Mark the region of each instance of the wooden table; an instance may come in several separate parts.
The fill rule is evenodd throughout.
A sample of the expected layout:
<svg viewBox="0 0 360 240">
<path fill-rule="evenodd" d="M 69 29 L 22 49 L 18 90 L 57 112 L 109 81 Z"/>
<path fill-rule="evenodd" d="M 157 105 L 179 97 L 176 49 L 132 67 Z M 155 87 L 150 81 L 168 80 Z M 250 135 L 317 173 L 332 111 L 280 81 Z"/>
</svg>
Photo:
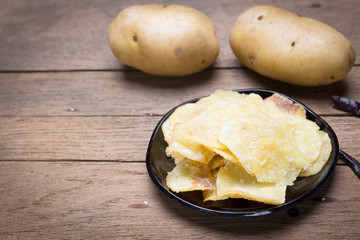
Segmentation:
<svg viewBox="0 0 360 240">
<path fill-rule="evenodd" d="M 252 5 L 266 4 L 276 6 L 323 21 L 337 29 L 350 39 L 360 57 L 360 5 L 358 0 L 328 1 L 323 0 L 283 1 L 278 0 L 264 1 L 239 1 L 233 0 L 215 1 L 180 1 L 185 5 L 193 7 L 203 12 L 214 21 L 221 47 L 221 52 L 215 64 L 208 69 L 188 77 L 159 77 L 151 76 L 125 66 L 117 61 L 111 53 L 106 39 L 107 27 L 120 10 L 135 3 L 144 4 L 148 1 L 97 1 L 93 0 L 61 1 L 22 1 L 2 0 L 0 4 L 0 239 L 170 239 L 174 238 L 191 239 L 268 239 L 359 239 L 360 229 L 360 182 L 343 161 L 339 162 L 330 180 L 314 195 L 297 206 L 300 215 L 293 217 L 285 211 L 257 218 L 230 218 L 210 215 L 192 210 L 173 201 L 158 190 L 149 177 L 145 165 L 145 155 L 149 139 L 156 124 L 168 110 L 184 101 L 209 94 L 218 89 L 263 88 L 282 92 L 299 100 L 321 115 L 333 128 L 338 136 L 341 149 L 360 160 L 360 118 L 332 109 L 331 95 L 340 95 L 360 101 L 360 59 L 346 78 L 332 85 L 321 87 L 300 87 L 289 85 L 263 77 L 247 69 L 238 62 L 228 44 L 229 33 L 239 13 Z M 156 1 L 170 5 L 173 1 Z"/>
</svg>

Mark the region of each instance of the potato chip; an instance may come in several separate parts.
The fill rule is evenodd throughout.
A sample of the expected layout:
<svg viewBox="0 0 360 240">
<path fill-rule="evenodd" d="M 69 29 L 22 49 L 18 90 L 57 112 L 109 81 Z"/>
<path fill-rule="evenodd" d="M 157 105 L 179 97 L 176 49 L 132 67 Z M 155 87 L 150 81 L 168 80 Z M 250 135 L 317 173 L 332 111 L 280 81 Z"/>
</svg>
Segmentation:
<svg viewBox="0 0 360 240">
<path fill-rule="evenodd" d="M 220 155 L 216 155 L 208 164 L 208 165 L 210 169 L 211 170 L 215 170 L 215 169 L 220 167 L 226 164 L 227 162 L 227 160 L 221 156 Z"/>
<path fill-rule="evenodd" d="M 223 149 L 219 149 L 213 148 L 212 150 L 217 154 L 219 155 L 225 159 L 239 165 L 241 165 L 241 164 L 235 155 L 227 148 Z"/>
<path fill-rule="evenodd" d="M 215 201 L 228 199 L 229 197 L 225 195 L 222 196 L 218 195 L 217 190 L 216 181 L 219 170 L 220 169 L 217 169 L 213 171 L 212 172 L 215 179 L 215 184 L 213 185 L 213 189 L 209 190 L 204 190 L 203 193 L 204 202 L 209 201 Z"/>
<path fill-rule="evenodd" d="M 220 168 L 216 178 L 216 187 L 212 191 L 210 190 L 204 191 L 204 201 L 208 201 L 221 200 L 228 198 L 241 198 L 277 205 L 285 202 L 286 184 L 280 184 L 266 183 L 258 182 L 256 178 L 250 175 L 246 172 L 244 168 L 235 164 L 229 162 L 224 166 Z"/>
<path fill-rule="evenodd" d="M 192 159 L 190 160 L 201 162 L 206 164 L 213 158 L 215 154 L 200 144 L 195 143 L 193 142 L 183 143 L 175 141 L 174 141 L 166 148 L 166 152 L 168 156 L 169 155 L 173 157 L 177 160 L 182 160 L 185 158 Z"/>
<path fill-rule="evenodd" d="M 169 144 L 172 142 L 173 130 L 174 125 L 190 119 L 196 115 L 200 109 L 194 104 L 196 103 L 190 103 L 185 105 L 184 105 L 177 108 L 163 124 L 162 126 L 162 130 L 164 135 L 165 141 Z"/>
<path fill-rule="evenodd" d="M 218 90 L 211 95 L 209 99 L 204 103 L 202 100 L 198 101 L 208 107 L 198 115 L 192 118 L 192 119 L 176 125 L 174 129 L 174 139 L 179 142 L 185 143 L 186 142 L 194 142 L 202 145 L 229 160 L 234 162 L 238 162 L 237 158 L 234 155 L 225 145 L 219 142 L 220 125 L 224 117 L 232 111 L 235 106 L 234 104 L 241 104 L 244 100 L 246 95 L 241 95 L 235 92 Z"/>
<path fill-rule="evenodd" d="M 331 145 L 331 141 L 327 133 L 322 131 L 320 133 L 323 138 L 323 143 L 322 143 L 320 155 L 316 161 L 310 166 L 306 168 L 304 168 L 304 170 L 300 172 L 299 176 L 300 176 L 304 177 L 313 175 L 319 172 L 324 166 L 328 160 L 330 156 L 332 147 Z"/>
<path fill-rule="evenodd" d="M 172 157 L 174 161 L 174 162 L 176 165 L 181 161 L 186 158 L 185 156 L 180 153 L 175 149 L 170 146 L 168 146 L 165 151 L 167 156 L 168 157 Z"/>
<path fill-rule="evenodd" d="M 264 102 L 269 108 L 269 112 L 271 116 L 279 120 L 283 125 L 284 130 L 288 135 L 289 140 L 294 142 L 295 144 L 308 160 L 311 164 L 319 157 L 322 143 L 322 138 L 319 133 L 319 127 L 313 122 L 305 118 L 306 116 L 304 108 L 301 105 L 294 103 L 288 99 L 278 94 L 275 94 L 265 99 Z"/>
<path fill-rule="evenodd" d="M 323 139 L 320 134 L 318 125 L 317 124 L 309 120 L 293 116 L 289 116 L 288 121 L 284 123 L 285 128 L 288 135 L 289 140 L 294 142 L 294 143 L 307 159 L 309 163 L 313 163 L 319 157 L 322 143 Z"/>
<path fill-rule="evenodd" d="M 259 182 L 282 183 L 288 185 L 292 185 L 301 170 L 310 164 L 307 161 L 300 151 L 293 145 L 287 141 L 274 138 L 265 138 L 260 141 L 254 149 L 254 152 L 252 160 L 252 164 L 254 172 L 256 177 Z"/>
<path fill-rule="evenodd" d="M 282 138 L 284 134 L 281 124 L 269 116 L 264 110 L 262 106 L 262 102 L 258 103 L 254 102 L 250 105 L 247 105 L 234 111 L 224 119 L 221 126 L 219 139 L 221 143 L 225 144 L 228 148 L 237 158 L 241 164 L 250 175 L 254 175 L 254 173 L 251 162 L 253 149 L 260 140 L 265 137 L 275 137 Z"/>
<path fill-rule="evenodd" d="M 195 142 L 203 145 L 210 149 L 214 148 L 221 149 L 226 149 L 226 146 L 225 146 L 219 142 L 219 135 L 220 125 L 224 117 L 227 113 L 227 110 L 231 107 L 230 103 L 224 100 L 221 100 L 217 102 L 210 105 L 207 109 L 197 116 L 185 122 L 178 124 L 174 127 L 174 140 L 179 141 L 186 141 L 191 140 Z"/>
<path fill-rule="evenodd" d="M 205 147 L 202 151 L 202 154 L 205 155 L 210 156 L 210 153 L 204 153 L 206 148 L 210 151 L 218 154 L 228 159 L 233 161 L 237 161 L 236 157 L 229 151 L 225 145 L 219 142 L 220 123 L 222 122 L 222 118 L 227 115 L 227 110 L 231 107 L 230 103 L 224 100 L 220 100 L 210 106 L 204 111 L 200 114 L 192 119 L 182 123 L 178 124 L 174 127 L 174 132 L 173 137 L 174 141 L 184 144 L 191 143 L 194 144 L 188 144 L 188 148 L 195 144 L 199 144 Z M 177 149 L 177 151 L 189 158 L 193 160 L 199 161 L 198 159 L 185 154 Z M 206 163 L 209 159 L 201 162 Z"/>
<path fill-rule="evenodd" d="M 176 192 L 184 191 L 203 190 L 204 201 L 223 200 L 229 198 L 242 198 L 272 204 L 282 204 L 285 200 L 285 193 L 287 185 L 292 185 L 298 176 L 309 176 L 321 170 L 329 158 L 332 148 L 329 136 L 324 132 L 320 131 L 316 123 L 306 119 L 305 109 L 300 105 L 295 103 L 283 96 L 276 94 L 263 100 L 258 94 L 240 94 L 236 92 L 218 90 L 209 96 L 201 99 L 197 102 L 184 105 L 178 108 L 164 123 L 162 127 L 165 139 L 169 145 L 166 149 L 166 154 L 174 159 L 176 166 L 167 178 L 168 187 Z"/>
<path fill-rule="evenodd" d="M 211 95 L 209 97 L 205 97 L 200 99 L 198 102 L 194 103 L 189 103 L 178 107 L 163 124 L 162 126 L 162 130 L 164 135 L 165 141 L 169 144 L 172 142 L 173 138 L 173 130 L 175 125 L 186 121 L 191 119 L 199 114 L 209 107 L 212 103 L 222 100 L 219 96 Z"/>
<path fill-rule="evenodd" d="M 185 158 L 188 158 L 192 160 L 207 163 L 211 160 L 214 155 L 212 151 L 207 149 L 201 145 L 187 138 L 183 139 L 174 140 L 174 129 L 177 125 L 190 120 L 204 111 L 213 103 L 222 99 L 218 96 L 214 96 L 213 95 L 200 99 L 199 102 L 186 104 L 177 108 L 166 121 L 162 124 L 162 129 L 165 139 L 169 146 L 166 150 L 167 155 L 170 156 L 171 155 L 175 160 L 175 162 L 178 162 Z"/>
<path fill-rule="evenodd" d="M 177 192 L 181 192 L 199 190 L 206 190 L 213 189 L 215 180 L 208 166 L 205 164 L 187 159 L 185 159 L 175 166 L 175 167 L 168 175 L 166 179 L 166 184 L 172 191 Z"/>
<path fill-rule="evenodd" d="M 248 95 L 244 94 L 239 94 L 238 92 L 230 91 L 217 90 L 211 95 L 215 95 L 218 96 L 227 101 L 233 104 L 244 104 L 245 100 L 246 99 Z"/>
<path fill-rule="evenodd" d="M 280 112 L 284 113 L 298 116 L 302 118 L 306 118 L 306 114 L 305 110 L 302 106 L 298 104 L 293 102 L 287 98 L 278 94 L 273 94 L 273 95 L 265 99 L 264 102 L 268 107 L 271 107 L 271 112 L 272 110 L 274 115 L 278 112 Z"/>
<path fill-rule="evenodd" d="M 248 94 L 246 98 L 245 97 L 245 101 L 244 104 L 248 105 L 252 105 L 256 108 L 257 105 L 258 107 L 263 105 L 263 101 L 262 97 L 257 94 L 251 93 L 252 94 Z"/>
</svg>

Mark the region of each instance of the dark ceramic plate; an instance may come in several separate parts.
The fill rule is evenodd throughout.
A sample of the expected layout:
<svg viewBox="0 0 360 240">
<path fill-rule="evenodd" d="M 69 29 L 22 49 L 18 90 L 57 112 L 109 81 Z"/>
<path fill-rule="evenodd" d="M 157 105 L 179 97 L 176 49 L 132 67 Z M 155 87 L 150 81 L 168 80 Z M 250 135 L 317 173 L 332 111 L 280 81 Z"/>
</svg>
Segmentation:
<svg viewBox="0 0 360 240">
<path fill-rule="evenodd" d="M 147 169 L 150 176 L 157 187 L 168 196 L 178 202 L 193 209 L 208 213 L 219 215 L 234 216 L 258 216 L 268 214 L 278 210 L 285 209 L 298 203 L 306 199 L 314 193 L 329 177 L 337 163 L 339 148 L 337 137 L 332 129 L 325 121 L 306 106 L 288 96 L 281 94 L 294 102 L 303 106 L 306 111 L 307 119 L 316 122 L 320 129 L 328 133 L 331 140 L 332 150 L 330 158 L 322 170 L 318 173 L 312 176 L 303 178 L 299 177 L 295 182 L 293 186 L 288 186 L 286 194 L 286 203 L 275 206 L 242 199 L 230 199 L 218 201 L 213 201 L 203 202 L 202 192 L 198 191 L 179 193 L 172 192 L 166 185 L 166 179 L 167 173 L 171 171 L 175 166 L 171 158 L 166 157 L 165 150 L 167 144 L 164 139 L 161 127 L 164 122 L 176 108 L 187 103 L 195 102 L 200 99 L 191 100 L 172 109 L 160 120 L 153 133 L 149 143 L 146 158 Z M 246 94 L 255 93 L 264 98 L 268 97 L 277 92 L 266 90 L 252 89 L 246 90 L 237 90 L 237 92 Z"/>
</svg>

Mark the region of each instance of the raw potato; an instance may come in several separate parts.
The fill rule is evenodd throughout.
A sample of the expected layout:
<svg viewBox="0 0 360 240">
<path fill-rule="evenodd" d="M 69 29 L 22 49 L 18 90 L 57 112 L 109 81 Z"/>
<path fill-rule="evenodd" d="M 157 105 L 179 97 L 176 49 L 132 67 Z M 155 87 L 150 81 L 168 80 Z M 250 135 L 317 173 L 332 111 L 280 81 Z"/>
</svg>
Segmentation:
<svg viewBox="0 0 360 240">
<path fill-rule="evenodd" d="M 110 25 L 108 31 L 108 41 L 113 54 L 123 63 L 153 75 L 174 76 L 180 76 L 192 74 L 201 71 L 213 63 L 216 59 L 219 53 L 219 46 L 214 27 L 210 19 L 202 13 L 192 8 L 179 5 L 157 5 L 138 5 L 127 8 L 120 12 Z"/>
<path fill-rule="evenodd" d="M 253 70 L 265 76 L 285 82 L 297 85 L 308 86 L 314 86 L 330 84 L 344 78 L 351 69 L 355 61 L 355 53 L 350 42 L 340 33 L 333 28 L 323 23 L 313 19 L 294 14 L 278 8 L 267 6 L 257 6 L 249 9 L 239 16 L 231 33 L 230 40 L 230 44 L 233 51 L 241 63 Z"/>
</svg>

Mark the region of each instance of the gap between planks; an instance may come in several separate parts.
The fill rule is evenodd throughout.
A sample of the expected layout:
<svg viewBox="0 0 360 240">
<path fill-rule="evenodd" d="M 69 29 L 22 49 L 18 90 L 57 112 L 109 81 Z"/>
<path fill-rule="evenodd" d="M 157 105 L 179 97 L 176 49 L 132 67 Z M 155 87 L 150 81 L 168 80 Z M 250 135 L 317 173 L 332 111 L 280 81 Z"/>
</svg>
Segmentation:
<svg viewBox="0 0 360 240">
<path fill-rule="evenodd" d="M 74 117 L 82 117 L 86 118 L 91 117 L 129 117 L 129 118 L 134 117 L 162 117 L 166 114 L 159 114 L 153 113 L 155 114 L 148 114 L 130 115 L 126 114 L 126 115 L 117 114 L 109 115 L 104 115 L 106 114 L 98 115 L 72 115 L 0 115 L 1 119 L 2 117 L 6 118 L 21 117 L 31 118 L 32 117 L 46 118 L 57 117 L 55 118 L 65 117 L 69 118 Z M 356 115 L 346 114 L 348 113 L 341 113 L 341 112 L 338 114 L 318 114 L 319 116 L 324 117 L 356 117 Z"/>
<path fill-rule="evenodd" d="M 129 161 L 123 160 L 91 160 L 71 159 L 57 159 L 51 160 L 53 159 L 41 160 L 18 160 L 14 159 L 16 160 L 0 160 L 0 165 L 3 163 L 17 162 L 21 162 L 28 163 L 26 162 L 41 163 L 81 163 L 124 163 L 128 164 L 133 163 L 141 163 L 141 164 L 146 162 L 146 160 L 133 160 Z M 347 166 L 347 165 L 340 157 L 337 162 L 337 166 Z"/>
<path fill-rule="evenodd" d="M 41 162 L 48 163 L 60 163 L 75 162 L 73 163 L 80 162 L 99 163 L 143 163 L 147 161 L 145 160 L 128 160 L 130 161 L 122 160 L 96 160 L 76 159 L 53 159 L 37 160 L 33 159 L 25 160 L 18 159 L 20 160 L 14 159 L 12 160 L 0 160 L 0 165 L 1 163 L 14 162 L 25 162 L 43 163 Z"/>
<path fill-rule="evenodd" d="M 27 70 L 0 70 L 0 74 L 5 74 L 10 73 L 8 74 L 25 73 L 52 73 L 73 72 L 135 72 L 140 70 L 133 68 L 128 67 L 130 68 L 126 69 L 117 68 L 113 68 L 105 69 L 107 68 L 101 69 L 53 69 L 43 70 L 39 69 Z M 244 66 L 240 66 L 238 67 L 218 67 L 208 68 L 201 71 L 223 70 L 225 70 L 230 69 L 228 70 L 238 69 L 243 70 L 248 69 L 250 69 Z M 360 63 L 356 63 L 352 66 L 355 67 L 360 67 Z"/>
</svg>

